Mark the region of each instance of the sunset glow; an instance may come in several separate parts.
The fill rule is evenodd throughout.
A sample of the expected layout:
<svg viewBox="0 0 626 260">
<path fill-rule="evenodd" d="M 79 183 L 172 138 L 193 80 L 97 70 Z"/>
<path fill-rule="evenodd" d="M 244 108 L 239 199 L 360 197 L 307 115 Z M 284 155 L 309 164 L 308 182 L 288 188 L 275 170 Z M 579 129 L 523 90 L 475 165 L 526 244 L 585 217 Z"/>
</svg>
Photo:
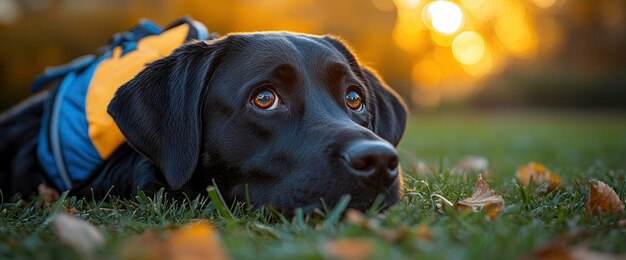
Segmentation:
<svg viewBox="0 0 626 260">
<path fill-rule="evenodd" d="M 526 60 L 537 57 L 539 53 L 554 51 L 561 43 L 560 27 L 552 20 L 539 18 L 536 12 L 558 7 L 558 0 L 534 0 L 529 2 L 513 0 L 500 1 L 470 0 L 453 1 L 441 0 L 420 1 L 414 0 L 394 0 L 398 14 L 393 34 L 393 40 L 400 48 L 414 55 L 416 59 L 411 72 L 414 90 L 422 95 L 436 98 L 416 98 L 415 102 L 419 106 L 436 106 L 438 102 L 450 97 L 473 93 L 481 88 L 480 80 L 503 70 L 513 60 Z"/>
<path fill-rule="evenodd" d="M 430 3 L 427 7 L 427 12 L 430 18 L 431 23 L 433 28 L 437 31 L 444 34 L 452 34 L 459 30 L 462 24 L 463 20 L 463 14 L 459 6 L 454 3 L 446 1 L 437 1 Z"/>
<path fill-rule="evenodd" d="M 485 51 L 485 44 L 483 38 L 476 32 L 471 31 L 469 32 L 464 32 L 456 36 L 452 44 L 452 51 L 455 57 L 459 62 L 463 64 L 468 65 L 476 64 L 482 57 Z"/>
</svg>

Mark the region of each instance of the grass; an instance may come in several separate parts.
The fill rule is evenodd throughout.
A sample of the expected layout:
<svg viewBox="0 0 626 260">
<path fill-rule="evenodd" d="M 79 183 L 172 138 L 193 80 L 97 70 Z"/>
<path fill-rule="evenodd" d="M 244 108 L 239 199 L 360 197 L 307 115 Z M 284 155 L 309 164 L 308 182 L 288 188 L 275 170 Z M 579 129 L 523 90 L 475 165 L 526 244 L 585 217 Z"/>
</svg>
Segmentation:
<svg viewBox="0 0 626 260">
<path fill-rule="evenodd" d="M 598 217 L 586 215 L 584 207 L 588 194 L 587 179 L 596 178 L 613 187 L 620 198 L 626 198 L 626 121 L 623 117 L 576 114 L 500 113 L 499 114 L 413 115 L 399 149 L 405 174 L 405 195 L 400 203 L 383 212 L 373 209 L 365 213 L 366 217 L 386 231 L 403 230 L 407 234 L 397 241 L 391 242 L 379 233 L 341 218 L 346 202 L 333 209 L 323 209 L 307 215 L 297 213 L 290 219 L 268 209 L 254 210 L 241 205 L 228 209 L 219 202 L 219 194 L 210 191 L 213 199 L 197 198 L 175 203 L 167 200 L 165 193 L 149 197 L 142 194 L 127 200 L 109 197 L 102 202 L 79 198 L 62 198 L 61 202 L 43 207 L 38 198 L 26 204 L 16 202 L 3 204 L 0 210 L 0 258 L 64 258 L 80 258 L 75 251 L 58 241 L 49 223 L 49 217 L 65 208 L 77 208 L 76 215 L 104 230 L 107 243 L 97 254 L 103 258 L 117 258 L 120 250 L 131 238 L 147 230 L 172 228 L 200 219 L 207 219 L 217 226 L 225 247 L 231 257 L 237 259 L 317 259 L 325 257 L 323 244 L 338 238 L 365 238 L 373 241 L 373 259 L 458 258 L 483 259 L 505 259 L 516 258 L 555 241 L 562 241 L 567 247 L 582 246 L 610 254 L 626 254 L 626 227 L 614 227 L 616 221 L 626 218 L 626 214 Z M 466 155 L 480 155 L 488 158 L 493 172 L 488 182 L 506 200 L 506 205 L 496 220 L 490 221 L 481 213 L 461 213 L 445 208 L 438 208 L 432 194 L 441 195 L 454 202 L 471 196 L 477 173 L 459 177 L 447 173 L 454 162 Z M 515 168 L 530 161 L 536 161 L 545 164 L 563 179 L 564 187 L 545 196 L 536 195 L 537 187 L 523 188 L 514 178 Z M 441 167 L 440 171 L 432 174 L 418 175 L 409 171 L 412 158 L 423 159 Z M 419 227 L 427 227 L 432 239 L 419 238 Z"/>
</svg>

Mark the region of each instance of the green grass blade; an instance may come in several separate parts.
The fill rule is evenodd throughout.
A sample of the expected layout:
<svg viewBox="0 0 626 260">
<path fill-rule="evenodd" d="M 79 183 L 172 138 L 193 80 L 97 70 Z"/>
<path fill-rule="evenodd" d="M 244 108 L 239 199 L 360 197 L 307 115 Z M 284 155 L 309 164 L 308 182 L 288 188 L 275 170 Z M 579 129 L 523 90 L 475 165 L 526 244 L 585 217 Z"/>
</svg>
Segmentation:
<svg viewBox="0 0 626 260">
<path fill-rule="evenodd" d="M 345 194 L 347 195 L 342 196 L 338 203 L 337 203 L 335 207 L 325 220 L 323 224 L 324 230 L 327 232 L 331 230 L 334 224 L 336 224 L 339 220 L 341 218 L 342 214 L 346 209 L 351 199 L 351 195 Z"/>
<path fill-rule="evenodd" d="M 232 213 L 226 205 L 226 204 L 217 187 L 218 186 L 212 186 L 207 188 L 207 191 L 211 200 L 217 210 L 219 214 L 219 215 L 228 220 L 233 220 L 234 218 Z"/>
</svg>

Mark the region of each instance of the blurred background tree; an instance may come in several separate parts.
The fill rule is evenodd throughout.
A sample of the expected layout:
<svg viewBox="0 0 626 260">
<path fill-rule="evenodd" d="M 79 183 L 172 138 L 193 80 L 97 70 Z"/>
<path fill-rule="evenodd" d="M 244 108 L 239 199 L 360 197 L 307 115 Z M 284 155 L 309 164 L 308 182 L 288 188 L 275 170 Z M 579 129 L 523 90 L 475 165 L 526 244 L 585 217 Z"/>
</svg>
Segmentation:
<svg viewBox="0 0 626 260">
<path fill-rule="evenodd" d="M 266 30 L 285 30 L 317 34 L 339 34 L 354 47 L 362 61 L 379 71 L 391 86 L 400 92 L 414 108 L 425 110 L 464 108 L 508 108 L 609 109 L 626 110 L 626 1 L 622 0 L 493 0 L 428 1 L 424 0 L 275 0 L 271 1 L 245 0 L 128 1 L 120 0 L 0 0 L 0 109 L 5 109 L 29 95 L 29 83 L 47 66 L 63 64 L 78 56 L 91 53 L 106 43 L 111 35 L 135 25 L 140 18 L 148 18 L 164 26 L 183 15 L 190 15 L 205 24 L 211 32 L 224 33 Z"/>
</svg>

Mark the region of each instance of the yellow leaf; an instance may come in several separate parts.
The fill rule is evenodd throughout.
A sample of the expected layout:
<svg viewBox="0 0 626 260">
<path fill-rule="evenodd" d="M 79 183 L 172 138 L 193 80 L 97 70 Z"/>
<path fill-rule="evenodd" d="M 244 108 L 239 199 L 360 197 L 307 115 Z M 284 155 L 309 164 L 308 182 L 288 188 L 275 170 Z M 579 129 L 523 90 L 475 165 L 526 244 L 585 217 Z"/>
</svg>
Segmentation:
<svg viewBox="0 0 626 260">
<path fill-rule="evenodd" d="M 548 187 L 543 194 L 549 193 L 555 189 L 562 186 L 561 180 L 557 174 L 550 172 L 548 168 L 540 163 L 531 162 L 527 164 L 518 168 L 516 175 L 522 184 L 528 187 L 531 182 L 535 185 L 540 185 L 548 182 Z"/>
<path fill-rule="evenodd" d="M 329 258 L 338 259 L 366 259 L 370 257 L 373 252 L 374 246 L 371 240 L 362 238 L 358 239 L 340 239 L 332 241 L 325 243 L 322 249 L 322 253 L 325 257 Z"/>
<path fill-rule="evenodd" d="M 595 215 L 615 213 L 619 212 L 623 212 L 624 208 L 623 205 L 618 196 L 612 188 L 606 184 L 600 181 L 593 179 L 589 180 L 589 198 L 586 204 L 586 208 L 587 212 L 591 211 Z"/>
<path fill-rule="evenodd" d="M 456 203 L 455 206 L 458 209 L 470 209 L 477 212 L 482 210 L 492 221 L 496 217 L 504 206 L 504 201 L 502 197 L 495 191 L 491 189 L 487 183 L 482 179 L 482 175 L 479 175 L 472 197 L 463 200 Z"/>
<path fill-rule="evenodd" d="M 151 230 L 132 240 L 122 249 L 122 258 L 127 259 L 228 259 L 228 255 L 221 245 L 218 234 L 210 224 L 206 221 L 202 221 L 195 223 L 186 225 L 174 231 L 163 230 L 159 231 Z"/>
</svg>

